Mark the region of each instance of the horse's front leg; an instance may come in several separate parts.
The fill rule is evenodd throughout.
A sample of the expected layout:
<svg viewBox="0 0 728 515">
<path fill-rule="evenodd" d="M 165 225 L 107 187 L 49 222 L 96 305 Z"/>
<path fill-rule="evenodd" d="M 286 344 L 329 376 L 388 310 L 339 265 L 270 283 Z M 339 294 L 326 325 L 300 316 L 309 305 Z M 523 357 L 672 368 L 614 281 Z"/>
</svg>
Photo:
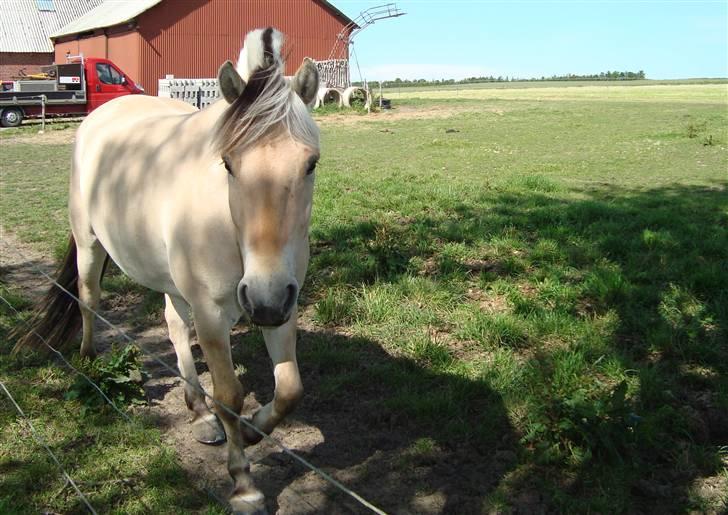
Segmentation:
<svg viewBox="0 0 728 515">
<path fill-rule="evenodd" d="M 280 327 L 274 328 L 262 328 L 263 334 L 268 352 L 274 367 L 275 388 L 273 400 L 257 411 L 252 418 L 253 425 L 260 431 L 266 434 L 270 434 L 280 421 L 295 408 L 303 394 L 303 387 L 300 377 L 296 357 L 297 309 L 294 307 L 289 321 Z M 243 428 L 245 440 L 249 444 L 257 443 L 263 437 L 260 433 L 247 426 Z"/>
<path fill-rule="evenodd" d="M 239 416 L 242 409 L 244 396 L 242 386 L 235 373 L 231 356 L 230 341 L 231 319 L 225 311 L 216 306 L 200 308 L 193 305 L 193 314 L 199 343 L 203 350 L 212 376 L 216 411 L 222 422 L 227 435 L 228 445 L 228 470 L 234 482 L 234 486 L 229 502 L 235 512 L 248 514 L 265 513 L 264 496 L 254 485 L 250 473 L 250 463 L 244 453 L 245 442 L 243 438 Z"/>
</svg>

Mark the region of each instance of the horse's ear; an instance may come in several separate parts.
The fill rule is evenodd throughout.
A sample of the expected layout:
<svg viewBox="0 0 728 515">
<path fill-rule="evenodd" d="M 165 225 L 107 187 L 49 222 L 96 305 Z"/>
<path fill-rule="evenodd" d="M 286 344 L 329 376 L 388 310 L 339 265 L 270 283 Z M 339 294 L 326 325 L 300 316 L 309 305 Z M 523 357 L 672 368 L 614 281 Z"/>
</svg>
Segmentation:
<svg viewBox="0 0 728 515">
<path fill-rule="evenodd" d="M 218 82 L 221 93 L 227 102 L 231 104 L 243 93 L 246 85 L 231 61 L 227 60 L 219 69 L 218 74 Z"/>
<path fill-rule="evenodd" d="M 317 67 L 311 59 L 305 58 L 292 80 L 292 89 L 296 92 L 306 105 L 310 105 L 316 97 L 319 87 L 319 76 Z"/>
</svg>

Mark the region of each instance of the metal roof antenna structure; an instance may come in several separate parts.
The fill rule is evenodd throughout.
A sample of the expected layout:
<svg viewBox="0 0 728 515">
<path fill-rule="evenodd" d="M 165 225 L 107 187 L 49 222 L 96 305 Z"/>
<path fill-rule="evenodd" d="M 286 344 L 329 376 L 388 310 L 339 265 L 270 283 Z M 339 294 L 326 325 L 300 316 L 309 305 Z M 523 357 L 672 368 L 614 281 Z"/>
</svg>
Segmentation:
<svg viewBox="0 0 728 515">
<path fill-rule="evenodd" d="M 361 12 L 358 17 L 354 19 L 341 30 L 337 37 L 333 47 L 329 55 L 328 60 L 338 59 L 342 49 L 347 48 L 352 43 L 355 36 L 367 27 L 380 20 L 397 17 L 407 14 L 399 10 L 395 3 L 386 4 L 369 8 Z"/>
</svg>

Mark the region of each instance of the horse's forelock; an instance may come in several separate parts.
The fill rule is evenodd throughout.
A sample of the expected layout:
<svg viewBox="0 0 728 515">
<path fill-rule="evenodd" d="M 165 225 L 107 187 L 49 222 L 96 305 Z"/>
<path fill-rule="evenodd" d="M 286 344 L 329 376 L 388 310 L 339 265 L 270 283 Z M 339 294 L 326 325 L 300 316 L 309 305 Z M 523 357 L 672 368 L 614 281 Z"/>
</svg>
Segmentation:
<svg viewBox="0 0 728 515">
<path fill-rule="evenodd" d="M 263 95 L 267 88 L 271 88 L 271 82 L 275 81 L 278 71 L 274 66 L 264 68 L 260 68 L 254 71 L 246 84 L 242 94 L 233 103 L 228 110 L 233 112 L 242 116 L 247 109 L 259 98 Z"/>
</svg>

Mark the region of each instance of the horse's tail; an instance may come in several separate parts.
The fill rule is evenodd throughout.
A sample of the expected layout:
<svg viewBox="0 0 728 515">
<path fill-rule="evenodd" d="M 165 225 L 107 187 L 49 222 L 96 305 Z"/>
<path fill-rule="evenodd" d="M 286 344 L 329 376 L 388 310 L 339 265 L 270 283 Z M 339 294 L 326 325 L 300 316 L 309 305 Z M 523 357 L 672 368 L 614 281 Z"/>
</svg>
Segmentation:
<svg viewBox="0 0 728 515">
<path fill-rule="evenodd" d="M 65 257 L 57 273 L 56 281 L 51 286 L 44 298 L 37 306 L 29 320 L 15 329 L 10 335 L 11 339 L 17 339 L 13 352 L 17 352 L 23 349 L 30 349 L 38 351 L 47 351 L 49 345 L 55 349 L 71 341 L 78 333 L 82 326 L 82 319 L 80 309 L 77 301 L 78 293 L 78 282 L 77 249 L 74 237 L 70 234 L 68 247 Z"/>
</svg>

